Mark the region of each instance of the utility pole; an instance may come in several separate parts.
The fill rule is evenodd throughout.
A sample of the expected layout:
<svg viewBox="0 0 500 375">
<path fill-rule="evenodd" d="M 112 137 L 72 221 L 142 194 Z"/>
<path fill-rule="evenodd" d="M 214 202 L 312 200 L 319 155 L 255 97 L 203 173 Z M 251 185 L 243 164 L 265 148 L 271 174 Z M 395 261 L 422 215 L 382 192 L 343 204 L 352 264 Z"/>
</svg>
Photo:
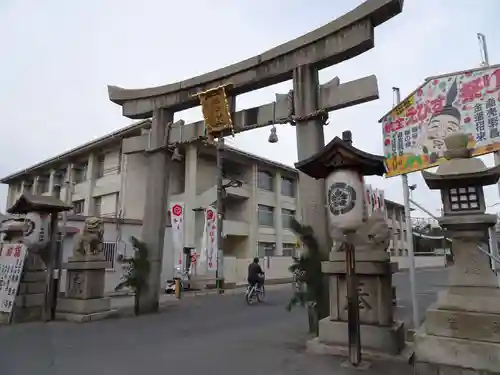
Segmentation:
<svg viewBox="0 0 500 375">
<path fill-rule="evenodd" d="M 223 200 L 224 198 L 223 175 L 223 161 L 224 139 L 221 133 L 218 139 L 216 152 L 217 166 L 217 203 L 216 207 L 217 213 L 217 258 L 216 281 L 218 294 L 222 294 L 224 291 L 224 248 L 223 243 L 224 239 L 223 234 L 224 208 L 224 204 Z"/>
<path fill-rule="evenodd" d="M 489 62 L 489 58 L 486 39 L 484 34 L 480 33 L 477 33 L 477 35 L 479 46 L 480 53 L 481 57 L 481 61 L 480 66 L 488 67 L 490 65 Z M 500 163 L 500 152 L 496 151 L 495 153 L 494 151 L 494 159 L 495 165 L 499 165 Z M 500 195 L 500 181 L 497 185 Z"/>
<path fill-rule="evenodd" d="M 418 303 L 416 291 L 416 270 L 413 243 L 413 238 L 411 218 L 410 195 L 410 188 L 408 182 L 408 178 L 407 174 L 402 174 L 402 180 L 404 203 L 405 228 L 400 228 L 403 234 L 404 241 L 403 246 L 407 245 L 410 266 L 409 270 L 413 316 L 413 327 L 416 331 L 420 325 Z M 395 102 L 396 106 L 401 103 L 400 89 L 396 87 L 393 87 L 393 91 L 395 95 Z M 404 230 L 406 230 L 406 236 L 404 236 Z"/>
<path fill-rule="evenodd" d="M 481 61 L 480 65 L 485 67 L 489 67 L 489 58 L 486 39 L 485 35 L 481 33 L 477 33 L 477 35 L 481 57 Z M 489 229 L 489 241 L 490 253 L 497 257 L 499 253 L 496 232 L 496 226 Z M 493 259 L 491 262 L 493 270 L 497 272 L 497 278 L 500 286 L 500 271 L 499 266 Z M 500 152 L 496 151 L 494 154 L 494 160 L 495 166 L 500 165 Z M 498 182 L 497 186 L 500 196 L 500 182 Z"/>
</svg>

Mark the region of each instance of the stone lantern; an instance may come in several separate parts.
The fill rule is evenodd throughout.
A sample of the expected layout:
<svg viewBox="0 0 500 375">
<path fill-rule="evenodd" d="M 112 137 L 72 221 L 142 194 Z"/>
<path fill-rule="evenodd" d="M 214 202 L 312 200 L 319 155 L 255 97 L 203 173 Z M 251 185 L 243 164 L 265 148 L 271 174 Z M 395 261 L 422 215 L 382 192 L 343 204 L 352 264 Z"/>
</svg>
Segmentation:
<svg viewBox="0 0 500 375">
<path fill-rule="evenodd" d="M 468 138 L 467 134 L 457 133 L 445 139 L 447 151 L 445 155 L 447 162 L 438 167 L 436 173 L 422 172 L 429 189 L 440 189 L 445 214 L 438 221 L 451 239 L 455 263 L 449 272 L 448 289 L 439 293 L 437 302 L 428 309 L 425 322 L 415 334 L 415 361 L 417 371 L 422 374 L 450 374 L 461 373 L 480 374 L 500 373 L 500 289 L 495 275 L 491 268 L 489 256 L 478 249 L 478 245 L 488 243 L 488 229 L 496 224 L 496 215 L 486 214 L 483 186 L 496 184 L 500 176 L 500 166 L 488 169 L 480 159 L 471 157 L 471 150 L 467 148 Z"/>
<path fill-rule="evenodd" d="M 368 218 L 364 192 L 364 176 L 371 175 L 382 176 L 385 172 L 384 157 L 363 152 L 352 145 L 351 133 L 347 131 L 342 134 L 342 139 L 336 137 L 319 153 L 305 160 L 295 164 L 297 169 L 313 178 L 325 180 L 328 206 L 327 213 L 330 234 L 334 244 L 330 253 L 329 260 L 322 263 L 322 272 L 329 276 L 330 316 L 319 321 L 319 336 L 308 343 L 309 351 L 339 355 L 349 355 L 351 363 L 356 363 L 353 352 L 360 351 L 362 346 L 364 352 L 381 352 L 387 354 L 399 354 L 404 346 L 404 325 L 393 321 L 392 290 L 392 268 L 388 251 L 390 232 L 383 213 L 376 213 Z M 357 311 L 351 313 L 352 308 L 348 307 L 353 302 Z M 353 320 L 358 324 L 356 328 L 353 324 Z"/>
</svg>

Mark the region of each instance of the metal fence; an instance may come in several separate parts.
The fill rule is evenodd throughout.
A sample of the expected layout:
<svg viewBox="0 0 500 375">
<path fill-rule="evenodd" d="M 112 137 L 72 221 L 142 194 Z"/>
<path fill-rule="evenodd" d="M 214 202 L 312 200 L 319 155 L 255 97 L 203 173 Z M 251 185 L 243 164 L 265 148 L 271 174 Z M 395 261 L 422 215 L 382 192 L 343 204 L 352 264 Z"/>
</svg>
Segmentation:
<svg viewBox="0 0 500 375">
<path fill-rule="evenodd" d="M 117 243 L 115 242 L 104 242 L 103 245 L 103 252 L 105 256 L 107 262 L 108 262 L 112 265 L 107 269 L 114 271 L 115 269 L 116 260 L 117 252 Z"/>
</svg>

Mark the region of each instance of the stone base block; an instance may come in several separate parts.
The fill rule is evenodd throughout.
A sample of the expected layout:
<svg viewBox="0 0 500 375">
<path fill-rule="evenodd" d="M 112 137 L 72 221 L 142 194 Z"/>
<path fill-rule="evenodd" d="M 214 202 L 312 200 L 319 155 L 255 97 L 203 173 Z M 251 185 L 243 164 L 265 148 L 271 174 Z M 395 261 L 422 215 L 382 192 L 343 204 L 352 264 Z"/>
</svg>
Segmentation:
<svg viewBox="0 0 500 375">
<path fill-rule="evenodd" d="M 83 323 L 100 320 L 117 316 L 118 314 L 118 310 L 106 310 L 108 311 L 103 311 L 90 314 L 78 314 L 63 312 L 56 312 L 56 320 L 64 320 L 79 323 Z"/>
<path fill-rule="evenodd" d="M 110 310 L 110 298 L 100 298 L 83 300 L 79 299 L 66 298 L 62 298 L 58 301 L 57 308 L 57 313 L 63 313 L 84 314 L 82 315 L 104 312 Z"/>
<path fill-rule="evenodd" d="M 385 353 L 379 351 L 362 348 L 362 359 L 368 361 L 390 361 L 404 363 L 410 363 L 414 354 L 412 344 L 405 346 L 405 349 L 396 355 Z M 323 343 L 318 337 L 306 342 L 306 351 L 311 354 L 328 355 L 343 357 L 349 357 L 349 350 L 347 346 Z"/>
<path fill-rule="evenodd" d="M 405 331 L 403 322 L 395 322 L 392 326 L 388 327 L 361 324 L 361 339 L 362 347 L 368 350 L 376 351 L 392 355 L 397 355 L 402 352 L 405 347 Z M 328 317 L 323 319 L 319 323 L 319 341 L 326 344 L 330 344 L 347 347 L 348 345 L 348 331 L 347 322 L 343 321 L 333 321 Z"/>
<path fill-rule="evenodd" d="M 466 311 L 437 309 L 435 303 L 427 310 L 426 319 L 426 333 L 431 335 L 465 339 L 476 340 L 500 343 L 500 314 L 483 313 Z"/>
<path fill-rule="evenodd" d="M 43 306 L 45 303 L 45 295 L 42 291 L 42 293 L 32 294 L 24 294 L 16 296 L 15 303 L 15 308 L 32 307 L 39 306 Z"/>
<path fill-rule="evenodd" d="M 449 289 L 438 292 L 437 306 L 441 309 L 467 311 L 500 314 L 500 288 L 461 287 L 450 287 Z"/>
<path fill-rule="evenodd" d="M 7 324 L 11 323 L 12 324 L 24 323 L 28 322 L 41 321 L 43 316 L 43 306 L 32 306 L 28 307 L 18 308 L 14 307 L 11 318 L 9 323 L 9 314 L 2 312 L 0 314 L 0 324 Z"/>
<path fill-rule="evenodd" d="M 494 372 L 470 369 L 467 369 L 455 366 L 444 365 L 434 364 L 422 362 L 418 362 L 414 364 L 414 374 L 417 375 L 497 375 L 499 372 Z"/>
<path fill-rule="evenodd" d="M 416 363 L 424 363 L 438 365 L 438 368 L 445 366 L 462 369 L 474 369 L 470 373 L 482 374 L 489 371 L 496 374 L 500 373 L 500 344 L 475 340 L 463 339 L 430 335 L 426 333 L 425 322 L 415 334 L 414 341 L 415 359 Z M 433 374 L 442 374 L 440 372 Z M 425 367 L 423 364 L 419 366 Z"/>
</svg>

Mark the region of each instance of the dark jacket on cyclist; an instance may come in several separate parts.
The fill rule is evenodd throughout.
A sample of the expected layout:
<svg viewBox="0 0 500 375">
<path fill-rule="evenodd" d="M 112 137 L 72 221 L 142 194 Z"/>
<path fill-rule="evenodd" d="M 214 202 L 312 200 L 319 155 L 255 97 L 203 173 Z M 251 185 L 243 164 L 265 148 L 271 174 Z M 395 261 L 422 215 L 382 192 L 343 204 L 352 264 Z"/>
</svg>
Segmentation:
<svg viewBox="0 0 500 375">
<path fill-rule="evenodd" d="M 262 280 L 262 276 L 263 272 L 259 263 L 259 259 L 258 258 L 254 258 L 253 262 L 248 266 L 248 280 L 249 284 L 253 285 L 256 283 L 260 283 Z"/>
</svg>

